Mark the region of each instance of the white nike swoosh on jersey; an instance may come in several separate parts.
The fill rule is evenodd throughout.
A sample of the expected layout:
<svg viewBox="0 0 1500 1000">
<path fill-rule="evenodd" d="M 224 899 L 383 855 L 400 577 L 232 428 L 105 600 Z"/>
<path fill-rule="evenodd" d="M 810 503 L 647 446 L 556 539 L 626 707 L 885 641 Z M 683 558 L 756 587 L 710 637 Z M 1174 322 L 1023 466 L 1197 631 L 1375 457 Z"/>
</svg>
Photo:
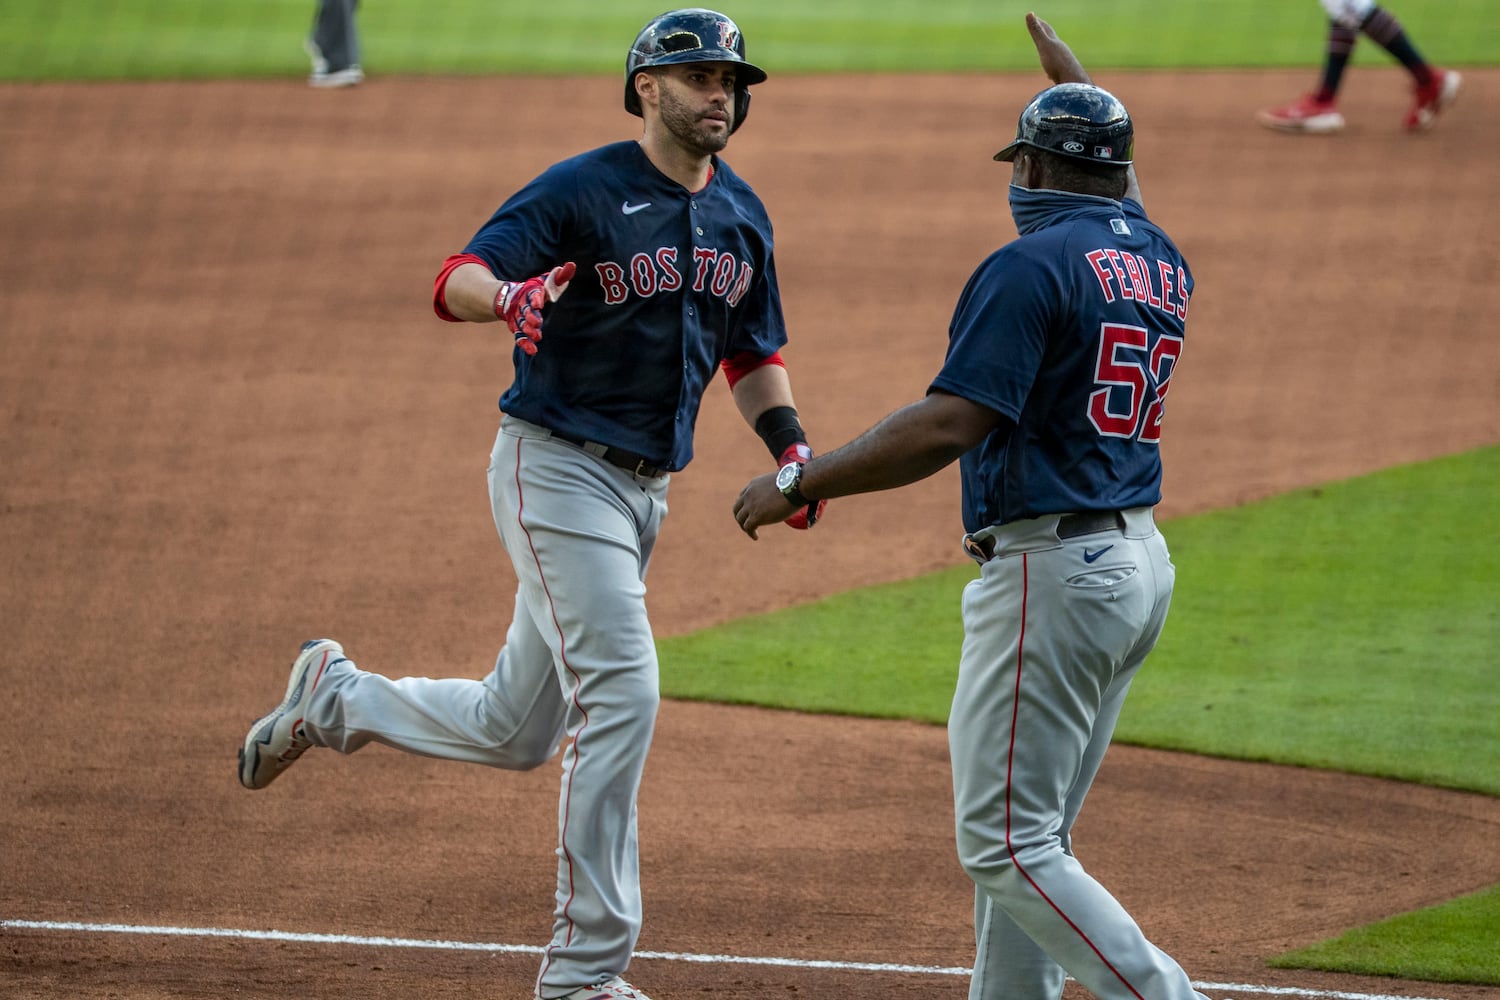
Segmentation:
<svg viewBox="0 0 1500 1000">
<path fill-rule="evenodd" d="M 644 209 L 651 206 L 649 202 L 636 205 L 631 205 L 628 201 L 622 202 L 621 212 L 625 215 L 631 215 Z"/>
</svg>

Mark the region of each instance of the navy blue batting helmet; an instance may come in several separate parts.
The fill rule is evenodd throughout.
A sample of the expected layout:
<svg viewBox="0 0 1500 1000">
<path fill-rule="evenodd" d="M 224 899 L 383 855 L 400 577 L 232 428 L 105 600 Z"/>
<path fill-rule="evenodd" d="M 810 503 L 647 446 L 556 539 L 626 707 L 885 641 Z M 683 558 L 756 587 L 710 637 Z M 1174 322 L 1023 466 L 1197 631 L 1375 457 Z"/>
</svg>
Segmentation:
<svg viewBox="0 0 1500 1000">
<path fill-rule="evenodd" d="M 647 24 L 638 35 L 627 56 L 625 71 L 624 106 L 627 111 L 638 117 L 642 115 L 641 103 L 634 87 L 634 78 L 639 71 L 657 66 L 698 62 L 726 62 L 736 64 L 736 100 L 734 128 L 738 128 L 748 113 L 749 99 L 748 86 L 764 82 L 768 75 L 760 68 L 746 61 L 744 39 L 736 23 L 724 14 L 704 8 L 684 8 L 663 13 Z"/>
<path fill-rule="evenodd" d="M 997 161 L 1013 161 L 1021 146 L 1030 146 L 1068 157 L 1098 164 L 1126 167 L 1133 161 L 1133 124 L 1124 104 L 1104 89 L 1089 84 L 1066 83 L 1051 87 L 1036 95 L 1021 113 L 1015 139 L 993 157 Z"/>
</svg>

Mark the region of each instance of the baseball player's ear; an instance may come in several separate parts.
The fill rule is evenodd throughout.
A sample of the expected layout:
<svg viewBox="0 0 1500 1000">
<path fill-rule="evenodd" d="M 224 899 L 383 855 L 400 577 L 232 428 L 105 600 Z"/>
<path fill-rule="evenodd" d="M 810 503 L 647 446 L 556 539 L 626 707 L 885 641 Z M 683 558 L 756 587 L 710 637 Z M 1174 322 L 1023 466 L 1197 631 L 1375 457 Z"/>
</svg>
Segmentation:
<svg viewBox="0 0 1500 1000">
<path fill-rule="evenodd" d="M 1042 186 L 1041 166 L 1037 159 L 1028 150 L 1024 148 L 1018 152 L 1015 162 L 1016 167 L 1015 178 L 1016 183 L 1024 187 L 1033 188 Z"/>
<path fill-rule="evenodd" d="M 634 77 L 633 84 L 643 107 L 656 102 L 656 96 L 657 80 L 654 74 L 643 70 L 636 73 Z"/>
</svg>

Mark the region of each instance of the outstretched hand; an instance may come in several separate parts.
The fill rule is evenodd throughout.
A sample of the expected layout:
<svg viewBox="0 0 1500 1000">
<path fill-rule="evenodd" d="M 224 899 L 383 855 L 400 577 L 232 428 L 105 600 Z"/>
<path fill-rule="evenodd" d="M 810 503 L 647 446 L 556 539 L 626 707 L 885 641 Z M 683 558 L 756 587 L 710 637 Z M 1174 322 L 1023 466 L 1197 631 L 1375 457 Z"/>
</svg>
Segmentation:
<svg viewBox="0 0 1500 1000">
<path fill-rule="evenodd" d="M 559 299 L 576 272 L 574 261 L 553 268 L 545 274 L 520 282 L 503 282 L 494 299 L 494 311 L 516 337 L 516 346 L 529 355 L 536 355 L 542 335 L 543 311 L 546 305 Z"/>
<path fill-rule="evenodd" d="M 776 474 L 769 473 L 751 480 L 740 493 L 733 507 L 733 514 L 741 529 L 753 540 L 758 540 L 757 528 L 781 521 L 785 521 L 799 512 L 776 486 Z"/>
<path fill-rule="evenodd" d="M 1069 83 L 1092 83 L 1091 79 L 1069 46 L 1060 39 L 1050 24 L 1033 13 L 1028 12 L 1025 19 L 1027 27 L 1037 51 L 1043 71 L 1054 84 Z"/>
</svg>

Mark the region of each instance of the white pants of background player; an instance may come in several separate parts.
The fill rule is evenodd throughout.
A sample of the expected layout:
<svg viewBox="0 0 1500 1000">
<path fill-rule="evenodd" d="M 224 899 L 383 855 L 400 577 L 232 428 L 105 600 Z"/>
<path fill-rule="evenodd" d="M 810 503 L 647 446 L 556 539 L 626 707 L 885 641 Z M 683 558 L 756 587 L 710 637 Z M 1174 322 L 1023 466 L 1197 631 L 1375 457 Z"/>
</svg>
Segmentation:
<svg viewBox="0 0 1500 1000">
<path fill-rule="evenodd" d="M 976 534 L 994 536 L 995 554 L 963 592 L 964 641 L 949 728 L 959 859 L 976 885 L 976 959 L 970 1000 L 1059 1000 L 1067 973 L 1102 1000 L 1202 1000 L 1177 962 L 1149 942 L 1117 900 L 1088 874 L 1072 854 L 1071 830 L 1107 749 L 1131 681 L 1157 640 L 1166 618 L 1175 572 L 1149 508 L 1126 511 L 1126 527 L 1058 540 L 1056 515 L 1008 524 Z"/>
<path fill-rule="evenodd" d="M 1351 29 L 1358 29 L 1370 15 L 1376 5 L 1374 0 L 1321 0 L 1322 5 L 1330 18 Z"/>
<path fill-rule="evenodd" d="M 543 960 L 536 991 L 550 998 L 626 971 L 642 923 L 635 804 L 659 703 L 657 658 L 644 601 L 646 568 L 663 519 L 669 477 L 642 480 L 532 425 L 506 416 L 494 445 L 488 473 L 493 519 L 519 578 L 514 617 L 493 669 L 483 680 L 405 677 L 396 681 L 340 662 L 321 681 L 306 714 L 306 729 L 314 742 L 349 754 L 373 741 L 421 755 L 518 770 L 535 768 L 553 757 L 566 736 L 571 738 L 562 761 L 554 937 Z"/>
</svg>

